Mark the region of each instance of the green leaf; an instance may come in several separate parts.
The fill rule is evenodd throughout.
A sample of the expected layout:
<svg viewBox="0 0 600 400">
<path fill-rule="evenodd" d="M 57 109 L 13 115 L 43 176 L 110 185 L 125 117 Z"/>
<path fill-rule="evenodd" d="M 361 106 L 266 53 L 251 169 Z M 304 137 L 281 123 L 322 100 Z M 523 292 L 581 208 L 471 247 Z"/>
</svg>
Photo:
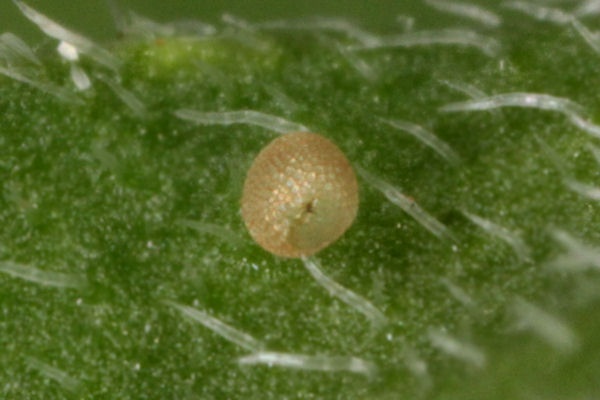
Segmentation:
<svg viewBox="0 0 600 400">
<path fill-rule="evenodd" d="M 299 398 L 345 399 L 450 398 L 591 398 L 600 394 L 599 290 L 600 242 L 598 129 L 598 60 L 590 19 L 572 20 L 517 4 L 489 6 L 502 23 L 469 21 L 432 1 L 414 6 L 414 15 L 436 15 L 430 26 L 418 22 L 413 31 L 371 34 L 351 24 L 325 18 L 258 25 L 219 23 L 214 34 L 190 33 L 190 25 L 157 25 L 148 20 L 132 20 L 125 38 L 112 44 L 111 53 L 74 43 L 81 59 L 70 63 L 54 52 L 54 38 L 35 53 L 42 66 L 12 40 L 0 42 L 0 255 L 0 366 L 1 398 L 131 398 L 266 399 Z M 337 143 L 359 172 L 360 208 L 356 221 L 343 237 L 308 261 L 276 258 L 252 241 L 240 216 L 240 201 L 245 174 L 258 152 L 278 134 L 262 125 L 270 116 L 308 127 Z M 81 83 L 85 72 L 92 88 L 78 91 L 72 79 L 73 70 Z M 552 15 L 556 21 L 537 21 L 542 16 Z"/>
</svg>

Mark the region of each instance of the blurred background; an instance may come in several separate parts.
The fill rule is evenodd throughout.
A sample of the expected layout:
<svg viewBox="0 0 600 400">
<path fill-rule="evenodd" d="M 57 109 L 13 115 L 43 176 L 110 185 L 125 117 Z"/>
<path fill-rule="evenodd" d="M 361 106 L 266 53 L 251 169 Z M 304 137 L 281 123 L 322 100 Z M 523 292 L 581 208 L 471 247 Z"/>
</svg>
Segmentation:
<svg viewBox="0 0 600 400">
<path fill-rule="evenodd" d="M 184 19 L 197 19 L 204 22 L 216 23 L 220 21 L 222 13 L 229 13 L 254 22 L 284 18 L 289 19 L 313 16 L 325 16 L 346 17 L 364 27 L 379 32 L 397 32 L 403 30 L 402 19 L 402 15 L 409 15 L 415 18 L 416 28 L 432 29 L 438 26 L 440 13 L 426 6 L 421 1 L 373 0 L 233 0 L 113 0 L 123 10 L 131 10 L 141 15 L 159 22 L 167 22 Z M 106 0 L 87 0 L 83 1 L 61 0 L 24 0 L 27 4 L 68 28 L 100 41 L 106 41 L 115 38 L 117 33 L 112 15 Z M 31 43 L 40 40 L 44 37 L 33 24 L 27 22 L 10 0 L 1 0 L 0 5 L 0 32 L 11 31 Z M 478 1 L 477 3 L 494 3 L 489 1 Z M 471 24 L 467 20 L 459 23 Z"/>
</svg>

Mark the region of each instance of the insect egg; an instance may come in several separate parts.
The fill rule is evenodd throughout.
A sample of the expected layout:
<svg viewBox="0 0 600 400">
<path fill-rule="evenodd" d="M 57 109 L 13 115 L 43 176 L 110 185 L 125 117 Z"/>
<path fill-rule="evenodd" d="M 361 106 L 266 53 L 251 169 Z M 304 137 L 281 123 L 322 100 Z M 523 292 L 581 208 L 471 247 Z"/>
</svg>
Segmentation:
<svg viewBox="0 0 600 400">
<path fill-rule="evenodd" d="M 261 247 L 278 256 L 295 258 L 312 255 L 335 241 L 349 228 L 356 216 L 359 201 L 357 181 L 353 169 L 343 152 L 328 139 L 313 133 L 300 132 L 282 135 L 263 148 L 254 161 L 248 172 L 243 190 L 241 210 L 243 219 L 252 237 Z"/>
</svg>

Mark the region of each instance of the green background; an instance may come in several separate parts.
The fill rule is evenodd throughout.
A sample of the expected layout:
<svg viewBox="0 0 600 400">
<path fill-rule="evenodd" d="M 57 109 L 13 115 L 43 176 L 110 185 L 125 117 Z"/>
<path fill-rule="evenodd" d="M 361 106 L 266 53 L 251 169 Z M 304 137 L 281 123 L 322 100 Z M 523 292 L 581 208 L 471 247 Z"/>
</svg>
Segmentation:
<svg viewBox="0 0 600 400">
<path fill-rule="evenodd" d="M 207 1 L 174 0 L 166 2 L 135 0 L 117 0 L 118 4 L 124 9 L 130 9 L 140 14 L 159 22 L 168 22 L 180 19 L 192 18 L 212 23 L 220 21 L 222 13 L 229 13 L 256 22 L 282 18 L 292 18 L 320 16 L 348 17 L 374 30 L 389 31 L 397 30 L 398 26 L 395 20 L 397 14 L 413 14 L 425 26 L 440 26 L 445 25 L 439 18 L 439 14 L 429 8 L 425 8 L 418 2 L 378 1 L 334 0 L 325 2 L 314 0 L 297 2 L 272 0 L 266 1 L 221 0 Z M 39 11 L 77 31 L 99 40 L 112 40 L 116 32 L 110 11 L 104 0 L 87 0 L 82 4 L 62 0 L 52 1 L 37 1 L 27 3 Z M 42 38 L 41 34 L 36 34 L 23 20 L 16 8 L 7 0 L 0 4 L 0 21 L 3 30 L 13 32 L 23 37 Z"/>
<path fill-rule="evenodd" d="M 0 267 L 12 262 L 81 279 L 86 284 L 64 289 L 0 274 L 0 398 L 28 398 L 343 399 L 452 398 L 461 399 L 596 398 L 600 392 L 600 282 L 598 275 L 598 202 L 568 189 L 567 182 L 600 185 L 598 162 L 590 149 L 598 142 L 557 113 L 517 108 L 475 113 L 439 113 L 440 106 L 468 98 L 442 81 L 469 83 L 489 94 L 522 91 L 552 94 L 578 102 L 592 122 L 598 122 L 599 55 L 571 27 L 538 21 L 487 2 L 504 20 L 496 29 L 437 11 L 417 2 L 214 2 L 122 2 L 125 6 L 160 22 L 194 17 L 224 27 L 218 18 L 223 11 L 254 21 L 305 16 L 346 16 L 375 33 L 403 32 L 396 14 L 414 16 L 416 30 L 446 27 L 473 29 L 500 42 L 501 51 L 491 58 L 470 47 L 435 45 L 357 53 L 375 70 L 376 79 L 366 79 L 330 43 L 352 44 L 344 35 L 293 31 L 243 32 L 202 40 L 184 37 L 119 40 L 104 2 L 37 2 L 29 4 L 66 26 L 103 42 L 125 63 L 116 75 L 84 57 L 81 64 L 93 80 L 93 90 L 76 94 L 80 102 L 66 102 L 16 81 L 0 77 Z M 364 316 L 329 295 L 310 276 L 300 261 L 278 259 L 251 242 L 239 215 L 239 202 L 244 176 L 256 153 L 275 136 L 264 129 L 247 125 L 201 126 L 175 118 L 173 112 L 183 107 L 205 111 L 255 109 L 303 123 L 336 142 L 352 162 L 402 190 L 449 228 L 456 240 L 437 239 L 370 185 L 371 179 L 359 178 L 361 205 L 356 222 L 340 240 L 317 255 L 327 275 L 374 303 L 389 318 L 389 324 L 375 328 Z M 375 376 L 238 365 L 236 360 L 249 352 L 182 316 L 164 302 L 171 301 L 201 309 L 263 342 L 269 350 L 300 354 L 361 357 L 378 365 Z M 17 62 L 14 67 L 40 81 L 75 91 L 69 80 L 69 66 L 54 53 L 56 42 L 43 37 L 8 1 L 0 4 L 1 30 L 14 32 L 36 47 L 44 67 Z M 412 121 L 432 130 L 461 156 L 460 164 L 453 166 L 413 137 L 379 122 L 378 117 Z M 522 258 L 508 244 L 471 223 L 461 212 L 465 210 L 494 222 L 522 238 L 531 254 Z M 148 113 L 136 117 L 101 79 L 113 79 L 142 101 Z M 568 250 L 552 233 L 566 230 L 593 254 L 583 261 L 584 250 Z M 432 339 L 438 333 L 465 346 L 452 355 Z M 559 273 L 549 267 L 574 264 L 584 271 Z M 205 224 L 198 231 L 181 224 L 183 219 Z M 563 328 L 567 333 L 563 343 L 557 338 Z M 583 21 L 594 30 L 593 17 Z"/>
</svg>

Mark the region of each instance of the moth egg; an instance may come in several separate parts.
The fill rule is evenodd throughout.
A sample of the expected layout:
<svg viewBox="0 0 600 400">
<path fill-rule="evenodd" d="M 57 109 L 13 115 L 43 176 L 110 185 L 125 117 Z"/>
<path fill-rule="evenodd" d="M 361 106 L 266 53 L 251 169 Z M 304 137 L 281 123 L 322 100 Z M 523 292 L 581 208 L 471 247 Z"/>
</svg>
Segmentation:
<svg viewBox="0 0 600 400">
<path fill-rule="evenodd" d="M 314 133 L 300 132 L 285 134 L 274 140 L 261 150 L 248 171 L 243 190 L 241 205 L 242 217 L 251 236 L 261 247 L 278 256 L 296 258 L 312 255 L 334 242 L 350 227 L 356 216 L 359 202 L 357 180 L 349 161 L 341 150 L 328 139 Z"/>
</svg>

